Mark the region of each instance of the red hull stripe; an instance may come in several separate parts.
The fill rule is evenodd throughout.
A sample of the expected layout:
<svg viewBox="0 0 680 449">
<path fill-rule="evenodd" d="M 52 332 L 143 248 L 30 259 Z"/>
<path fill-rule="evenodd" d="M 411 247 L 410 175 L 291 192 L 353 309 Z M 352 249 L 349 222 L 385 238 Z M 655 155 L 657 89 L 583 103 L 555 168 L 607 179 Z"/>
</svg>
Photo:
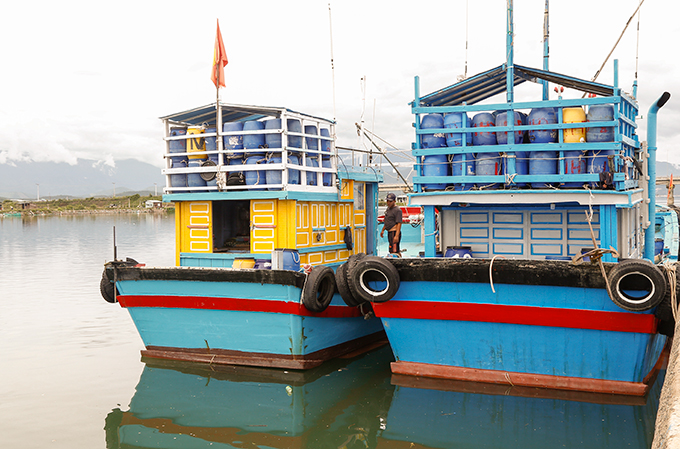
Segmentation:
<svg viewBox="0 0 680 449">
<path fill-rule="evenodd" d="M 376 316 L 383 318 L 402 318 L 432 320 L 449 320 L 515 324 L 584 329 L 655 334 L 657 329 L 656 318 L 651 314 L 583 310 L 575 309 L 466 303 L 448 303 L 428 301 L 390 301 L 373 305 Z"/>
<path fill-rule="evenodd" d="M 279 313 L 307 316 L 339 318 L 357 317 L 361 316 L 358 308 L 345 306 L 330 306 L 324 311 L 320 313 L 311 312 L 300 303 L 271 300 L 265 300 L 234 298 L 187 296 L 128 295 L 119 295 L 118 300 L 122 307 L 146 307 L 200 309 Z"/>
</svg>

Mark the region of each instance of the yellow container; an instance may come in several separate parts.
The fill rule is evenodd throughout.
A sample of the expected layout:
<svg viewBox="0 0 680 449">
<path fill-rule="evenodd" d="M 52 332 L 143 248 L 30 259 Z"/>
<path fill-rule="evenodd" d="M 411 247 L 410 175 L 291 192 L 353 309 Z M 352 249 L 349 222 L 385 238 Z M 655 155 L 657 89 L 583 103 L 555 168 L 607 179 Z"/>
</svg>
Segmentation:
<svg viewBox="0 0 680 449">
<path fill-rule="evenodd" d="M 235 258 L 232 267 L 235 268 L 244 268 L 248 269 L 249 268 L 251 269 L 255 267 L 255 259 L 253 258 Z"/>
<path fill-rule="evenodd" d="M 189 159 L 205 159 L 208 157 L 204 154 L 191 154 L 192 153 L 201 152 L 205 151 L 205 137 L 194 137 L 187 139 L 187 152 L 190 153 L 188 156 Z M 187 135 L 196 135 L 204 133 L 203 127 L 189 127 L 187 130 Z"/>
<path fill-rule="evenodd" d="M 586 115 L 584 109 L 581 107 L 573 107 L 569 108 L 564 108 L 562 112 L 563 114 L 563 123 L 579 123 L 586 122 Z M 576 143 L 585 141 L 585 128 L 574 128 L 570 129 L 565 129 L 563 135 L 563 141 L 566 143 Z"/>
</svg>

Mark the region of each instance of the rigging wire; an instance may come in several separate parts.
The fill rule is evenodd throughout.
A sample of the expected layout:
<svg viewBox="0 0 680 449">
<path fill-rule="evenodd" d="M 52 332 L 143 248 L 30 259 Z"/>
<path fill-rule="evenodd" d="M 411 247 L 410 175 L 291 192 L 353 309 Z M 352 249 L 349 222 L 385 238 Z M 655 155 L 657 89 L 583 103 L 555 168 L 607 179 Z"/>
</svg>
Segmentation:
<svg viewBox="0 0 680 449">
<path fill-rule="evenodd" d="M 627 22 L 619 37 L 614 45 L 612 49 L 605 59 L 605 60 L 592 79 L 594 82 L 600 74 L 602 70 L 616 48 L 623 36 L 628 27 L 633 19 L 640 9 L 645 0 L 640 0 L 640 2 L 634 13 L 632 15 Z"/>
</svg>

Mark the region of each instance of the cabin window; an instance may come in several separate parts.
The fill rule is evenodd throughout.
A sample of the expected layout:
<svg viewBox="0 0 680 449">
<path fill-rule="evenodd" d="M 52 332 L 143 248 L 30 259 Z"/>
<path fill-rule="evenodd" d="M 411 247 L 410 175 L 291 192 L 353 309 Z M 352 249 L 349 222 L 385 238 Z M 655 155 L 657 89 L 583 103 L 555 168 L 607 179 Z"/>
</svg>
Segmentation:
<svg viewBox="0 0 680 449">
<path fill-rule="evenodd" d="M 354 185 L 354 210 L 365 210 L 365 199 L 364 190 L 365 184 L 361 182 L 356 182 L 355 180 Z"/>
<path fill-rule="evenodd" d="M 229 201 L 213 201 L 213 244 L 214 252 L 249 252 L 250 248 L 250 202 L 247 200 Z"/>
</svg>

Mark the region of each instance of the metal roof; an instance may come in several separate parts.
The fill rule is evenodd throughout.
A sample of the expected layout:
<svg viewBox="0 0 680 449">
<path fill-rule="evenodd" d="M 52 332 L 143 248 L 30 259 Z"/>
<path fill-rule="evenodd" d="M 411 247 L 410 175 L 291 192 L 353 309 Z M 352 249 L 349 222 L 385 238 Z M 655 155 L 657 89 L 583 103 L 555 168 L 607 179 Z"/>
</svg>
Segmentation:
<svg viewBox="0 0 680 449">
<path fill-rule="evenodd" d="M 498 94 L 505 92 L 507 87 L 506 72 L 506 65 L 504 64 L 490 70 L 473 76 L 465 80 L 434 92 L 420 97 L 420 106 L 451 106 L 460 105 L 464 102 L 469 105 L 477 103 Z M 516 65 L 514 65 L 514 87 L 527 81 L 538 82 L 543 79 L 555 84 L 602 96 L 612 96 L 614 92 L 614 87 L 602 84 L 584 80 L 553 72 Z"/>
<path fill-rule="evenodd" d="M 274 107 L 220 103 L 222 114 L 222 123 L 229 122 L 257 120 L 264 117 L 270 117 L 279 118 L 284 114 L 324 121 L 328 123 L 334 123 L 330 120 L 294 111 L 283 107 Z M 217 118 L 216 109 L 216 103 L 212 103 L 207 105 L 161 117 L 160 120 L 167 120 L 174 123 L 181 123 L 191 125 L 216 125 Z"/>
</svg>

